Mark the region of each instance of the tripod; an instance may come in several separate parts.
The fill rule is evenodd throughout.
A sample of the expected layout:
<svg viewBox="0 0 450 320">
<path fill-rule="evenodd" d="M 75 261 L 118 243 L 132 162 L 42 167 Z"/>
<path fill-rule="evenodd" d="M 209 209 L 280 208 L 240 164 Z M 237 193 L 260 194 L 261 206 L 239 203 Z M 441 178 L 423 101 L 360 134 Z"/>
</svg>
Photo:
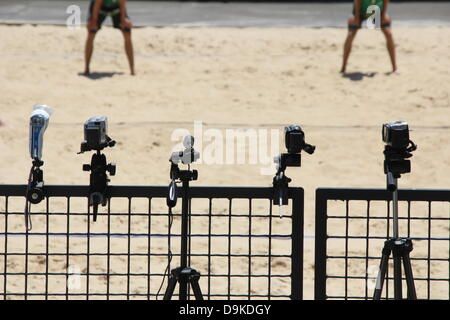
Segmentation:
<svg viewBox="0 0 450 320">
<path fill-rule="evenodd" d="M 172 270 L 169 278 L 167 287 L 164 295 L 163 300 L 171 300 L 177 283 L 179 283 L 179 300 L 187 300 L 188 296 L 188 292 L 189 284 L 192 288 L 196 300 L 203 300 L 203 296 L 199 285 L 200 273 L 188 266 L 188 237 L 190 221 L 189 208 L 189 181 L 197 180 L 198 176 L 198 172 L 195 170 L 180 170 L 176 164 L 172 163 L 171 166 L 171 174 L 172 182 L 170 186 L 168 199 L 167 202 L 170 207 L 175 206 L 177 196 L 175 180 L 179 179 L 182 183 L 182 188 L 183 192 L 182 201 L 181 241 L 180 258 L 180 266 Z"/>
<path fill-rule="evenodd" d="M 393 199 L 393 238 L 385 241 L 381 259 L 380 266 L 373 298 L 375 300 L 380 300 L 383 288 L 384 281 L 387 273 L 389 258 L 392 252 L 394 267 L 394 296 L 395 300 L 399 300 L 403 299 L 402 284 L 402 261 L 405 273 L 407 288 L 407 300 L 415 300 L 417 299 L 410 257 L 410 253 L 413 249 L 412 239 L 399 237 L 398 224 L 398 188 L 397 179 L 400 178 L 401 173 L 405 173 L 410 172 L 410 162 L 404 158 L 400 159 L 393 149 L 387 145 L 384 152 L 386 157 L 384 164 L 385 171 L 387 178 L 387 190 L 392 191 Z"/>
</svg>

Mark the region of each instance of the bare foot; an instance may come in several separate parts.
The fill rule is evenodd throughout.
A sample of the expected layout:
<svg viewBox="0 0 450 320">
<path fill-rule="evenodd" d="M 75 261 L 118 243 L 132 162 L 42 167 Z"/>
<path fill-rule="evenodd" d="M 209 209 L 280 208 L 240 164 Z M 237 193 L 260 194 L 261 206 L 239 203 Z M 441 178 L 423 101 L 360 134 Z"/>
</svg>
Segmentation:
<svg viewBox="0 0 450 320">
<path fill-rule="evenodd" d="M 386 75 L 392 75 L 394 74 L 399 75 L 400 73 L 398 69 L 396 68 L 395 68 L 391 71 L 386 73 Z"/>
</svg>

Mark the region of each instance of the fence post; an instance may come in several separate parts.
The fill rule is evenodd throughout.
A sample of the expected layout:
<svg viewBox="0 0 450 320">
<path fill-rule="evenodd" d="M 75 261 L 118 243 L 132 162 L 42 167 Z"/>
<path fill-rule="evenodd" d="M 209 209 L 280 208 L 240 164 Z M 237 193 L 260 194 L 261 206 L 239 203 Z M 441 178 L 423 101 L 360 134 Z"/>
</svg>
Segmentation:
<svg viewBox="0 0 450 320">
<path fill-rule="evenodd" d="M 292 257 L 291 266 L 292 270 L 291 277 L 291 300 L 299 300 L 303 299 L 303 253 L 304 233 L 303 228 L 304 220 L 303 216 L 304 212 L 304 203 L 303 199 L 304 191 L 302 188 L 291 188 L 293 204 L 292 205 Z"/>
<path fill-rule="evenodd" d="M 315 238 L 315 293 L 314 291 L 315 300 L 326 300 L 326 252 L 327 230 L 326 226 L 327 212 L 327 199 L 324 190 L 318 189 L 316 191 L 316 195 Z"/>
</svg>

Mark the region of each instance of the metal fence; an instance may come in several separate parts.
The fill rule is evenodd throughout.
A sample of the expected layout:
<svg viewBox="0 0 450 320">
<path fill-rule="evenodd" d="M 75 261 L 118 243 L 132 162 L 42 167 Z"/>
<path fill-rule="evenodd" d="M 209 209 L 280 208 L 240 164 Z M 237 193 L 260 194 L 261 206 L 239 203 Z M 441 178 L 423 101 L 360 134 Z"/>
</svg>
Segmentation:
<svg viewBox="0 0 450 320">
<path fill-rule="evenodd" d="M 316 194 L 315 284 L 315 299 L 371 299 L 375 284 L 384 241 L 392 235 L 391 193 L 381 189 L 317 189 Z M 411 256 L 412 265 L 418 299 L 450 299 L 450 190 L 399 190 L 399 236 L 412 238 L 414 247 Z M 382 297 L 386 299 L 393 299 L 393 270 L 391 261 Z"/>
<path fill-rule="evenodd" d="M 175 268 L 179 264 L 181 200 L 172 212 L 173 222 L 169 238 L 168 231 L 169 214 L 165 202 L 168 187 L 109 186 L 111 198 L 107 207 L 100 207 L 97 220 L 93 223 L 87 202 L 88 186 L 45 186 L 46 199 L 39 204 L 32 206 L 32 231 L 26 231 L 24 219 L 26 185 L 0 185 L 0 294 L 5 299 L 162 299 L 167 282 L 162 284 L 168 262 L 169 247 L 173 256 L 170 267 Z M 303 251 L 303 188 L 292 188 L 289 193 L 290 205 L 282 219 L 272 211 L 272 188 L 196 187 L 191 187 L 190 194 L 191 201 L 189 255 L 189 264 L 201 273 L 200 285 L 205 299 L 302 299 Z"/>
</svg>

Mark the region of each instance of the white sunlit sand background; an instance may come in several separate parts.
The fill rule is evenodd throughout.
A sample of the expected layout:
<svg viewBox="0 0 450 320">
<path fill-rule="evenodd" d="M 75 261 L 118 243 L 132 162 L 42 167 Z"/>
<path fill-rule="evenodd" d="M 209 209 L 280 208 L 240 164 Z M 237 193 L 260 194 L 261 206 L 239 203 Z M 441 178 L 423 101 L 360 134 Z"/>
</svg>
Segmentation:
<svg viewBox="0 0 450 320">
<path fill-rule="evenodd" d="M 380 124 L 401 119 L 409 122 L 412 140 L 419 145 L 412 159 L 412 172 L 401 177 L 400 188 L 448 188 L 450 179 L 449 115 L 450 101 L 450 27 L 398 27 L 393 30 L 397 46 L 399 73 L 389 75 L 390 65 L 382 32 L 362 29 L 356 38 L 346 77 L 339 74 L 342 46 L 346 33 L 344 28 L 205 28 L 146 27 L 133 30 L 137 76 L 130 77 L 119 31 L 106 27 L 98 34 L 91 70 L 98 75 L 91 78 L 82 76 L 85 29 L 73 30 L 60 26 L 26 25 L 1 25 L 0 62 L 1 99 L 0 104 L 0 144 L 1 150 L 0 183 L 5 184 L 25 184 L 30 164 L 28 153 L 28 121 L 32 106 L 37 103 L 47 104 L 56 110 L 45 133 L 44 170 L 46 184 L 88 184 L 88 173 L 81 171 L 81 165 L 90 161 L 90 154 L 77 155 L 83 138 L 82 122 L 93 116 L 104 115 L 109 117 L 109 135 L 119 142 L 114 148 L 105 150 L 109 161 L 117 163 L 117 175 L 111 178 L 111 185 L 167 185 L 169 181 L 169 155 L 176 142 L 170 140 L 172 131 L 182 128 L 193 130 L 194 120 L 204 121 L 204 129 L 280 129 L 280 150 L 284 149 L 282 138 L 284 125 L 299 124 L 305 129 L 307 142 L 317 146 L 316 154 L 304 154 L 302 168 L 288 168 L 287 175 L 293 179 L 291 185 L 305 188 L 305 213 L 304 276 L 304 298 L 313 299 L 314 269 L 314 195 L 317 187 L 366 187 L 385 188 Z M 199 171 L 199 179 L 191 184 L 197 186 L 271 186 L 272 176 L 260 175 L 260 165 L 242 164 L 203 164 L 194 165 Z M 446 220 L 432 227 L 437 236 L 448 237 L 449 227 Z M 24 231 L 23 218 L 9 222 L 9 231 Z M 8 270 L 21 270 L 23 257 L 17 257 L 8 262 Z M 274 290 L 285 294 L 289 289 L 289 280 L 274 283 Z M 437 275 L 448 277 L 448 264 L 443 263 L 432 269 Z M 434 297 L 448 297 L 448 285 L 432 289 Z M 253 292 L 268 290 L 265 280 L 254 279 Z M 23 250 L 23 239 L 17 238 L 10 242 L 9 250 Z M 274 270 L 289 272 L 289 262 L 274 261 Z M 438 204 L 436 214 L 448 219 L 448 204 Z M 433 252 L 448 258 L 448 243 L 442 243 Z M 125 232 L 126 218 L 115 218 L 114 228 Z M 66 259 L 56 257 L 51 267 L 63 271 Z M 414 269 L 418 276 L 426 277 L 427 265 L 416 264 Z M 35 230 L 45 229 L 45 219 L 36 217 L 33 222 Z M 72 250 L 85 250 L 85 240 L 73 240 Z M 66 220 L 62 218 L 52 224 L 54 230 L 64 231 Z M 22 290 L 23 281 L 18 278 L 9 284 L 12 290 Z M 144 294 L 147 285 L 136 280 L 133 289 Z M 92 230 L 106 230 L 105 220 L 92 224 Z M 255 241 L 255 251 L 266 251 L 268 243 Z M 166 219 L 159 219 L 154 227 L 166 232 Z M 64 200 L 53 200 L 55 210 L 65 210 Z M 283 230 L 288 220 L 273 220 L 274 227 Z M 142 218 L 132 226 L 144 232 L 146 220 Z M 154 264 L 163 273 L 167 260 L 163 257 Z M 254 270 L 267 268 L 267 261 L 254 261 Z M 154 241 L 155 248 L 164 252 L 166 240 Z M 31 264 L 39 269 L 45 262 L 37 255 Z M 29 286 L 38 290 L 42 280 L 31 278 Z M 235 261 L 235 270 L 247 269 L 246 261 Z M 71 226 L 84 228 L 87 221 L 74 219 Z M 418 225 L 413 229 L 422 237 L 426 232 L 426 226 Z M 419 242 L 413 254 L 421 255 L 427 250 Z M 246 244 L 236 243 L 236 252 L 247 252 Z M 196 267 L 200 272 L 205 269 L 206 261 L 198 260 Z M 63 278 L 53 283 L 51 288 L 65 287 Z M 44 248 L 44 241 L 32 238 L 37 249 Z M 377 206 L 374 214 L 384 215 L 385 206 Z M 132 208 L 138 211 L 147 204 L 137 201 Z M 265 225 L 254 225 L 255 232 L 264 233 Z M 104 243 L 93 241 L 93 246 L 102 251 Z M 9 210 L 24 210 L 21 201 Z M 119 259 L 113 263 L 119 271 L 124 262 Z M 416 209 L 419 215 L 427 209 L 418 204 Z M 154 210 L 166 210 L 162 200 Z M 113 245 L 119 251 L 124 242 L 116 241 Z M 145 263 L 136 261 L 137 269 L 146 268 Z M 386 228 L 381 224 L 373 227 L 383 233 Z M 373 248 L 372 256 L 381 253 L 381 248 Z M 247 204 L 242 201 L 236 206 L 246 210 Z M 73 205 L 81 211 L 85 202 Z M 137 251 L 146 245 L 135 242 Z M 104 260 L 97 267 L 104 273 Z M 173 242 L 175 252 L 179 242 L 176 237 Z M 98 286 L 104 286 L 104 279 L 98 279 Z M 198 243 L 199 250 L 206 248 L 204 243 Z M 354 209 L 365 211 L 363 204 Z M 96 267 L 94 258 L 91 262 L 93 271 Z M 180 229 L 177 220 L 173 230 Z M 197 228 L 206 227 L 203 220 Z M 267 210 L 261 202 L 259 210 Z M 216 210 L 226 210 L 226 204 Z M 277 248 L 283 251 L 284 243 Z M 159 287 L 159 280 L 152 285 Z"/>
</svg>

